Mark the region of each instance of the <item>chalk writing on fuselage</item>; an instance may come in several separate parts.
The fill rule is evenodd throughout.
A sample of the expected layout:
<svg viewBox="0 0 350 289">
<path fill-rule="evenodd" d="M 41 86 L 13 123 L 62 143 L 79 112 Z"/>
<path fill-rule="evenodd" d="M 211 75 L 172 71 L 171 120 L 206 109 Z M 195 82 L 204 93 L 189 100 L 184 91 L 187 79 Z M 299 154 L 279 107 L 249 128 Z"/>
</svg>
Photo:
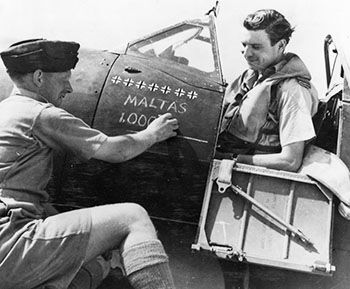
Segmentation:
<svg viewBox="0 0 350 289">
<path fill-rule="evenodd" d="M 133 105 L 134 107 L 138 107 L 151 108 L 159 110 L 166 112 L 172 112 L 182 114 L 186 112 L 187 110 L 187 103 L 183 102 L 182 103 L 178 103 L 174 101 L 170 101 L 158 98 L 154 98 L 148 99 L 145 97 L 140 97 L 128 95 L 128 96 L 124 102 L 124 106 L 127 106 L 129 104 Z"/>
<path fill-rule="evenodd" d="M 154 82 L 147 83 L 143 80 L 137 80 L 130 78 L 124 78 L 120 75 L 116 75 L 111 78 L 111 82 L 115 85 L 124 86 L 129 88 L 133 88 L 134 94 L 130 94 L 123 96 L 125 97 L 122 103 L 126 110 L 120 112 L 119 123 L 127 124 L 143 128 L 147 126 L 158 116 L 163 113 L 169 112 L 175 115 L 178 114 L 185 114 L 188 110 L 194 100 L 195 104 L 199 96 L 195 90 L 188 90 L 188 91 L 181 87 L 171 87 L 168 85 L 161 85 Z M 149 113 L 150 110 L 155 112 Z"/>
<path fill-rule="evenodd" d="M 162 99 L 156 98 L 147 99 L 146 97 L 128 95 L 128 96 L 123 103 L 124 106 L 132 106 L 136 108 L 151 108 L 158 111 L 163 112 L 167 112 L 183 114 L 187 111 L 187 103 L 183 102 L 184 103 L 178 103 L 174 101 L 170 101 Z M 149 115 L 141 113 L 135 112 L 130 112 L 129 110 L 121 113 L 121 115 L 119 119 L 119 123 L 127 123 L 131 125 L 136 125 L 140 127 L 145 127 L 149 125 L 151 121 L 152 121 L 159 115 Z"/>
<path fill-rule="evenodd" d="M 119 123 L 127 123 L 131 125 L 136 125 L 140 127 L 147 127 L 155 118 L 156 120 L 156 116 L 152 115 L 153 116 L 147 116 L 143 114 L 139 114 L 134 112 L 122 112 L 122 113 L 119 119 Z"/>
</svg>

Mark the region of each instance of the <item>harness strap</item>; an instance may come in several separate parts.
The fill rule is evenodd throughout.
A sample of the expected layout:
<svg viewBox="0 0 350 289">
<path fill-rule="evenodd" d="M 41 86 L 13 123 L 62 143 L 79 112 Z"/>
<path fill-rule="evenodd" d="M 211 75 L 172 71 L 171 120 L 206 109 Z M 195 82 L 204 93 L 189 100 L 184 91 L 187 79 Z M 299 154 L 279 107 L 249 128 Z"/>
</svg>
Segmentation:
<svg viewBox="0 0 350 289">
<path fill-rule="evenodd" d="M 230 188 L 232 184 L 231 180 L 232 176 L 232 170 L 236 163 L 236 162 L 235 158 L 234 160 L 222 159 L 220 165 L 218 175 L 218 177 L 216 181 L 218 186 L 218 190 L 220 193 L 224 193 L 229 186 Z"/>
</svg>

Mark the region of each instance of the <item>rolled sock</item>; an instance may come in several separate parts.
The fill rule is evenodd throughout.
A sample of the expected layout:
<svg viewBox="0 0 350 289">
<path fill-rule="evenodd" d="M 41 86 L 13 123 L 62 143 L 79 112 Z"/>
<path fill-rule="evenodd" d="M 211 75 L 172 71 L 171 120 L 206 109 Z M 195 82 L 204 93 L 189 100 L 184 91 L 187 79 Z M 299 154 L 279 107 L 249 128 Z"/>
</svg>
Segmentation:
<svg viewBox="0 0 350 289">
<path fill-rule="evenodd" d="M 122 258 L 126 274 L 131 285 L 136 289 L 173 289 L 175 288 L 169 265 L 168 258 L 160 241 L 158 240 L 150 240 L 135 245 L 125 249 L 122 253 Z"/>
</svg>

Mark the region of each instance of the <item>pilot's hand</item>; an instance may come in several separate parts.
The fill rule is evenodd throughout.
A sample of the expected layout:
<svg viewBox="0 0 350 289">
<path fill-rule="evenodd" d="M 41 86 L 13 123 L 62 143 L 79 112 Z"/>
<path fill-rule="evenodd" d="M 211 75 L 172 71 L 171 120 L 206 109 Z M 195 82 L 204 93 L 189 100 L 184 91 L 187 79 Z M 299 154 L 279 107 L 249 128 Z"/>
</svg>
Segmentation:
<svg viewBox="0 0 350 289">
<path fill-rule="evenodd" d="M 155 137 L 156 138 L 156 142 L 160 142 L 169 138 L 177 135 L 176 131 L 179 127 L 177 118 L 173 118 L 171 113 L 167 113 L 162 115 L 161 115 L 153 121 L 151 122 L 147 128 Z"/>
</svg>

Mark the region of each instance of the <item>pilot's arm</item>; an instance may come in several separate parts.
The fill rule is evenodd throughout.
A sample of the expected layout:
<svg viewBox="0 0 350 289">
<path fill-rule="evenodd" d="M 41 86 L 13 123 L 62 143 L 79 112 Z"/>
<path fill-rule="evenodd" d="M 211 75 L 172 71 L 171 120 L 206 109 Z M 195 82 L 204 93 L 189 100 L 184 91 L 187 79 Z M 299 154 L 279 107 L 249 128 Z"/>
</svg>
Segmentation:
<svg viewBox="0 0 350 289">
<path fill-rule="evenodd" d="M 289 171 L 293 171 L 293 172 L 297 171 L 300 166 L 302 162 L 304 149 L 304 141 L 299 141 L 301 142 L 292 143 L 282 147 L 281 153 L 267 154 L 243 155 L 237 155 L 237 162 L 266 167 L 281 170 Z"/>
<path fill-rule="evenodd" d="M 176 135 L 175 129 L 178 129 L 178 121 L 169 113 L 162 115 L 156 119 L 144 130 L 136 133 L 111 137 L 107 138 L 96 152 L 93 158 L 114 163 L 122 162 L 133 158 L 142 153 L 156 143 L 167 139 Z"/>
</svg>

